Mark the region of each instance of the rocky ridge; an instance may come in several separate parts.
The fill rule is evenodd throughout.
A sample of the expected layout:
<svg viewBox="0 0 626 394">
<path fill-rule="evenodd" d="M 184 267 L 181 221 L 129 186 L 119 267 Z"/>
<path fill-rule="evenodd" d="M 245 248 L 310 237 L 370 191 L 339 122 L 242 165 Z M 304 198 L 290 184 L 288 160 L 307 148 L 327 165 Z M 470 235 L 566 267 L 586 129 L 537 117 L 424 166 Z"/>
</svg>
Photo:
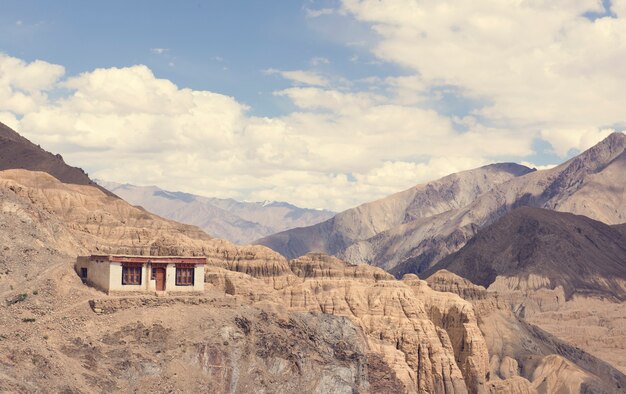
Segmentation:
<svg viewBox="0 0 626 394">
<path fill-rule="evenodd" d="M 454 294 L 436 291 L 414 275 L 408 275 L 399 282 L 380 269 L 366 265 L 351 266 L 333 257 L 320 254 L 309 254 L 289 262 L 290 274 L 285 265 L 278 271 L 275 266 L 254 268 L 232 265 L 227 269 L 216 265 L 207 272 L 207 281 L 225 292 L 261 303 L 277 303 L 292 311 L 322 313 L 347 317 L 362 330 L 371 349 L 377 349 L 404 387 L 405 392 L 511 392 L 554 392 L 565 386 L 579 390 L 591 388 L 600 392 L 618 392 L 618 386 L 626 383 L 626 378 L 608 365 L 522 321 L 511 312 L 507 301 L 451 273 L 443 271 L 430 278 L 432 288 L 448 291 L 453 290 L 466 296 L 466 301 Z M 279 287 L 268 272 L 273 272 L 281 278 Z M 546 379 L 552 380 L 549 389 L 542 388 Z M 259 289 L 265 289 L 264 297 L 258 297 Z M 561 370 L 558 365 L 567 365 L 566 371 Z M 603 378 L 612 383 L 602 383 Z"/>
<path fill-rule="evenodd" d="M 275 234 L 257 241 L 257 243 L 267 246 L 291 259 L 310 252 L 320 252 L 340 256 L 353 263 L 368 262 L 355 255 L 348 255 L 347 251 L 350 247 L 384 232 L 413 221 L 433 216 L 465 206 L 495 185 L 533 171 L 527 167 L 510 163 L 490 165 L 473 170 L 452 174 L 441 179 L 400 192 L 393 195 L 340 213 L 331 219 L 313 226 L 298 228 Z M 368 246 L 363 243 L 364 253 Z"/>
<path fill-rule="evenodd" d="M 100 188 L 81 168 L 69 166 L 65 163 L 61 155 L 56 155 L 51 153 L 32 143 L 4 124 L 0 122 L 0 171 L 10 169 L 23 169 L 33 171 L 40 171 L 45 172 L 66 183 L 95 186 Z M 102 191 L 109 193 L 106 189 L 101 188 Z"/>
</svg>

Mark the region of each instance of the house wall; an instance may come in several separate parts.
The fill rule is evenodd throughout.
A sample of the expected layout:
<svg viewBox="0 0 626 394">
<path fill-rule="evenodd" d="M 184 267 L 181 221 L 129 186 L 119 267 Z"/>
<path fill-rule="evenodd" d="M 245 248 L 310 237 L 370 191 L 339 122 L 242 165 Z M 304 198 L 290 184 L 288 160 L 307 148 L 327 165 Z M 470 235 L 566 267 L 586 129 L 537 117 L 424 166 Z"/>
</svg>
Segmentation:
<svg viewBox="0 0 626 394">
<path fill-rule="evenodd" d="M 103 291 L 109 291 L 109 286 L 110 266 L 108 261 L 103 260 L 95 261 L 90 260 L 89 256 L 79 256 L 75 265 L 76 271 L 80 276 L 80 268 L 87 268 L 87 284 L 97 288 Z"/>
<path fill-rule="evenodd" d="M 147 289 L 152 291 L 156 291 L 156 281 L 155 279 L 151 279 L 152 275 L 152 268 L 153 268 L 152 264 L 148 264 L 147 267 L 147 279 L 146 283 L 147 285 Z"/>
<path fill-rule="evenodd" d="M 139 291 L 148 290 L 148 283 L 150 279 L 149 273 L 147 268 L 147 264 L 142 264 L 142 270 L 141 285 L 122 285 L 122 263 L 116 262 L 109 263 L 110 268 L 109 283 L 109 291 Z"/>
<path fill-rule="evenodd" d="M 195 266 L 194 279 L 194 283 L 193 290 L 196 291 L 204 291 L 205 273 L 205 265 L 203 264 L 199 264 Z"/>
<path fill-rule="evenodd" d="M 200 292 L 204 291 L 204 264 L 197 264 L 194 268 L 194 286 L 176 286 L 176 264 L 168 264 L 166 271 L 166 280 L 165 287 L 166 291 L 187 292 Z"/>
<path fill-rule="evenodd" d="M 175 277 L 176 271 L 175 264 L 168 264 L 166 270 L 166 277 L 165 290 L 168 291 L 174 291 L 174 290 L 178 291 L 179 287 L 175 285 L 176 275 Z"/>
</svg>

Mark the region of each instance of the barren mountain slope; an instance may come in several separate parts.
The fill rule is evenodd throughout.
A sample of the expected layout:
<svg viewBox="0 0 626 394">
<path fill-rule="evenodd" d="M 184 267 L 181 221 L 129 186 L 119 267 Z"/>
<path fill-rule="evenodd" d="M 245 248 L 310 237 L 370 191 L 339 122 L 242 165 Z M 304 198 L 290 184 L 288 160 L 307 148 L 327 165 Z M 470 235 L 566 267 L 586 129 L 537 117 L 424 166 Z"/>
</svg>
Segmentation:
<svg viewBox="0 0 626 394">
<path fill-rule="evenodd" d="M 339 276 L 327 272 L 343 270 L 335 297 L 354 286 L 355 301 L 350 306 L 362 305 L 361 315 L 382 313 L 376 309 L 369 311 L 369 302 L 396 303 L 395 297 L 406 297 L 404 308 L 415 308 L 421 328 L 416 331 L 407 319 L 394 335 L 405 342 L 406 350 L 399 352 L 390 338 L 386 347 L 394 356 L 388 360 L 382 348 L 369 345 L 361 328 L 347 319 L 333 316 L 337 311 L 306 302 L 308 295 L 297 304 L 298 295 L 287 296 L 287 287 L 303 282 L 286 261 L 261 247 L 209 251 L 215 241 L 204 239 L 193 241 L 194 230 L 147 214 L 92 187 L 63 184 L 46 174 L 17 170 L 2 172 L 0 186 L 6 223 L 13 226 L 0 231 L 9 246 L 3 253 L 2 299 L 0 337 L 3 343 L 0 353 L 2 391 L 19 392 L 77 390 L 89 392 L 128 391 L 200 390 L 245 392 L 251 390 L 293 392 L 303 389 L 310 392 L 399 391 L 417 392 L 416 374 L 424 375 L 419 384 L 447 388 L 448 392 L 467 392 L 464 375 L 474 384 L 484 384 L 484 368 L 456 364 L 453 347 L 444 340 L 410 290 L 382 271 L 372 267 L 343 268 L 343 263 L 333 260 L 319 271 L 321 275 Z M 154 251 L 153 238 L 170 236 L 174 245 L 167 252 L 208 252 L 210 264 L 262 276 L 267 281 L 256 287 L 243 287 L 243 293 L 250 297 L 233 297 L 234 289 L 242 291 L 241 284 L 230 278 L 226 280 L 228 291 L 215 293 L 209 289 L 205 297 L 190 299 L 198 305 L 165 298 L 161 306 L 154 297 L 128 299 L 109 297 L 83 285 L 72 269 L 74 258 L 69 254 L 99 245 L 137 252 Z M 116 304 L 128 302 L 135 306 L 110 315 L 97 316 L 87 307 L 90 298 Z M 401 362 L 405 351 L 417 356 L 411 343 L 437 350 L 433 356 L 424 351 L 418 363 Z M 367 292 L 377 277 L 390 281 L 389 289 L 381 288 L 360 301 L 359 288 Z M 394 314 L 377 317 L 376 332 L 387 332 L 386 321 L 401 312 L 397 303 Z M 118 234 L 138 232 L 142 226 L 144 235 L 128 242 Z M 297 272 L 302 276 L 317 275 L 303 262 Z M 308 282 L 312 292 L 320 296 L 324 283 Z M 232 272 L 249 278 L 242 283 L 260 281 L 254 277 Z M 480 356 L 480 347 L 475 343 L 476 355 Z M 473 360 L 471 351 L 463 359 Z"/>
<path fill-rule="evenodd" d="M 76 167 L 72 167 L 66 164 L 60 155 L 55 155 L 46 151 L 39 146 L 34 144 L 11 129 L 7 126 L 0 122 L 0 170 L 13 169 L 25 169 L 33 171 L 40 171 L 45 172 L 66 183 L 97 186 L 82 169 Z M 107 189 L 102 188 L 103 191 Z"/>
<path fill-rule="evenodd" d="M 163 219 L 90 186 L 64 184 L 45 173 L 20 170 L 0 171 L 1 235 L 2 239 L 0 289 L 0 351 L 0 392 L 202 392 L 441 392 L 556 392 L 562 387 L 599 392 L 615 392 L 626 384 L 625 376 L 583 352 L 570 351 L 566 344 L 551 345 L 535 333 L 523 341 L 500 328 L 512 321 L 507 317 L 493 330 L 481 330 L 476 308 L 456 295 L 432 291 L 425 282 L 410 275 L 400 282 L 377 267 L 348 265 L 330 256 L 310 255 L 290 262 L 263 246 L 241 247 L 211 238 L 197 228 Z M 136 296 L 110 297 L 82 284 L 72 268 L 76 254 L 95 251 L 146 254 L 191 254 L 208 256 L 207 290 L 203 296 L 173 297 Z M 525 351 L 521 376 L 506 377 L 494 374 L 488 349 L 497 349 L 505 367 L 521 345 Z M 481 311 L 491 308 L 487 300 Z"/>
<path fill-rule="evenodd" d="M 442 260 L 436 267 L 451 271 L 477 284 L 488 287 L 499 277 L 508 278 L 517 277 L 521 283 L 532 275 L 545 287 L 553 289 L 560 286 L 564 289 L 566 297 L 570 299 L 573 294 L 598 296 L 626 300 L 626 233 L 615 227 L 582 216 L 536 208 L 522 207 L 512 211 L 482 230 L 461 249 Z M 434 273 L 433 269 L 422 274 L 425 278 Z"/>
<path fill-rule="evenodd" d="M 10 272 L 0 278 L 3 285 L 0 317 L 4 323 L 0 328 L 0 390 L 12 392 L 55 391 L 109 392 L 114 391 L 160 392 L 164 391 L 261 392 L 447 392 L 451 393 L 488 392 L 494 387 L 510 392 L 527 392 L 536 383 L 532 375 L 504 380 L 489 380 L 488 353 L 471 304 L 454 295 L 435 292 L 415 277 L 399 282 L 381 269 L 367 266 L 348 266 L 333 257 L 313 255 L 290 262 L 262 247 L 240 247 L 210 239 L 195 228 L 164 220 L 105 195 L 94 187 L 62 184 L 46 174 L 17 170 L 0 173 L 3 206 L 20 208 L 4 209 L 5 221 L 17 227 L 0 229 L 10 248 L 3 257 Z M 208 254 L 211 268 L 207 273 L 208 289 L 203 297 L 110 297 L 83 285 L 72 269 L 73 258 L 55 250 L 56 246 L 70 253 L 98 246 L 105 249 L 139 252 Z M 549 375 L 559 382 L 571 382 L 571 376 L 578 376 L 576 385 L 596 384 L 599 379 L 572 360 L 569 370 Z M 604 384 L 607 392 L 624 377 L 615 371 L 614 381 Z M 87 304 L 91 299 L 105 314 L 94 314 Z M 29 252 L 29 243 L 35 243 L 34 252 Z"/>
<path fill-rule="evenodd" d="M 241 202 L 231 199 L 222 199 L 205 197 L 186 193 L 166 191 L 154 186 L 150 187 L 145 187 L 109 182 L 97 181 L 104 187 L 134 205 L 138 205 L 158 215 L 183 223 L 195 225 L 215 237 L 226 239 L 239 244 L 247 243 L 264 236 L 292 228 L 312 225 L 331 218 L 335 213 L 329 211 L 300 208 L 287 203 L 279 202 Z"/>
<path fill-rule="evenodd" d="M 430 218 L 412 222 L 382 233 L 347 250 L 344 254 L 350 258 L 354 254 L 373 264 L 382 264 L 398 276 L 408 272 L 421 272 L 436 264 L 441 259 L 459 249 L 484 226 L 493 222 L 515 207 L 528 206 L 561 211 L 571 210 L 572 213 L 589 215 L 592 219 L 604 220 L 609 224 L 619 223 L 626 218 L 626 178 L 619 175 L 626 159 L 626 135 L 622 133 L 613 133 L 603 141 L 572 159 L 553 169 L 533 172 L 496 186 L 462 209 L 452 210 Z M 593 184 L 611 184 L 609 189 L 593 190 Z"/>
<path fill-rule="evenodd" d="M 414 187 L 394 195 L 341 212 L 331 219 L 313 226 L 293 229 L 261 239 L 257 243 L 267 246 L 290 258 L 296 257 L 312 251 L 340 255 L 350 246 L 359 241 L 366 240 L 378 234 L 406 223 L 463 207 L 475 200 L 479 196 L 496 185 L 533 171 L 528 168 L 517 164 L 506 163 L 490 165 L 476 169 L 453 174 L 432 182 Z M 347 260 L 360 263 L 358 256 Z"/>
<path fill-rule="evenodd" d="M 370 386 L 385 391 L 394 391 L 394 380 L 387 383 L 376 377 L 388 376 L 391 369 L 376 355 L 370 355 L 359 329 L 346 319 L 331 316 L 285 312 L 277 315 L 272 307 L 254 306 L 220 292 L 209 291 L 202 297 L 165 299 L 163 305 L 147 306 L 155 297 L 127 299 L 141 302 L 138 307 L 111 315 L 97 316 L 89 307 L 89 300 L 103 298 L 117 303 L 124 299 L 107 296 L 82 284 L 73 269 L 76 254 L 101 247 L 141 252 L 162 251 L 161 239 L 169 240 L 166 252 L 207 253 L 212 261 L 222 263 L 246 260 L 250 265 L 262 257 L 265 264 L 272 264 L 272 256 L 285 260 L 264 248 L 237 248 L 225 242 L 211 240 L 197 229 L 158 218 L 104 193 L 94 187 L 62 184 L 47 174 L 16 170 L 1 172 L 0 191 L 0 272 L 0 392 L 22 393 L 43 392 L 234 392 L 295 392 L 299 390 L 326 392 L 367 391 Z"/>
</svg>

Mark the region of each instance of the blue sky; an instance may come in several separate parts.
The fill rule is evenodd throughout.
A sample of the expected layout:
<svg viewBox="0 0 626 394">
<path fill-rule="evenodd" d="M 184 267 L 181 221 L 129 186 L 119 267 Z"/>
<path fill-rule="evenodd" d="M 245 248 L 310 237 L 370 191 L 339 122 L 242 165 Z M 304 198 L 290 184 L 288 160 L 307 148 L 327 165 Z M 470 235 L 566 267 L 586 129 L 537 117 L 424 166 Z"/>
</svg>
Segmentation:
<svg viewBox="0 0 626 394">
<path fill-rule="evenodd" d="M 344 209 L 447 174 L 496 161 L 515 161 L 540 168 L 561 162 L 625 126 L 623 108 L 626 103 L 626 6 L 621 2 L 590 0 L 517 1 L 401 0 L 386 2 L 371 0 L 301 1 L 160 1 L 54 2 L 5 0 L 0 19 L 0 120 L 95 176 L 113 181 L 158 185 L 168 189 L 245 200 L 286 200 L 306 207 Z"/>
<path fill-rule="evenodd" d="M 4 28 L 0 40 L 0 48 L 7 53 L 29 61 L 40 59 L 65 66 L 68 74 L 76 74 L 97 68 L 120 67 L 142 64 L 149 66 L 158 77 L 168 79 L 180 86 L 213 91 L 232 96 L 251 106 L 253 113 L 270 116 L 286 112 L 284 100 L 272 98 L 272 91 L 290 86 L 288 82 L 278 77 L 264 74 L 262 70 L 273 68 L 300 69 L 311 67 L 311 60 L 317 58 L 332 59 L 331 63 L 320 63 L 315 67 L 332 75 L 349 77 L 355 79 L 377 75 L 403 73 L 400 68 L 380 62 L 369 64 L 375 60 L 364 47 L 349 44 L 376 38 L 366 26 L 342 17 L 308 18 L 307 11 L 337 6 L 337 2 L 261 1 L 118 1 L 96 2 L 50 1 L 4 1 L 0 22 Z M 363 61 L 351 61 L 356 55 Z"/>
</svg>

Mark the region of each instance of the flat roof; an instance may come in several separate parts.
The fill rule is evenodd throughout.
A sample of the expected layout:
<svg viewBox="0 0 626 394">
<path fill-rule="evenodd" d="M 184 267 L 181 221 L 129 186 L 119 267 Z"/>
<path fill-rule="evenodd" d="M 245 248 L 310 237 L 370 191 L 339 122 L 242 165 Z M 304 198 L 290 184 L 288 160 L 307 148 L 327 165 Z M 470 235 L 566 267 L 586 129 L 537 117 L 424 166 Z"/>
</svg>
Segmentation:
<svg viewBox="0 0 626 394">
<path fill-rule="evenodd" d="M 90 260 L 103 259 L 110 262 L 146 263 L 186 263 L 193 264 L 206 263 L 207 258 L 203 256 L 150 256 L 128 255 L 90 254 Z"/>
</svg>

